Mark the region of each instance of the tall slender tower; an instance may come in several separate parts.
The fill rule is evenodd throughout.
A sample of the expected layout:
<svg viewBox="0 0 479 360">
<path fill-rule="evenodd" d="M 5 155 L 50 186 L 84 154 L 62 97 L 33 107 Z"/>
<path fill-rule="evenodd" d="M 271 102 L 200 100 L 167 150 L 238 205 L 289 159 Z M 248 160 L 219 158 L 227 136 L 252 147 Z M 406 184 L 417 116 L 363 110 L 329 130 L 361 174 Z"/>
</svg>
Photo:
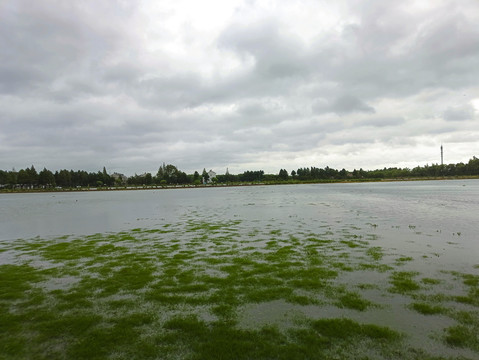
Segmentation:
<svg viewBox="0 0 479 360">
<path fill-rule="evenodd" d="M 442 143 L 440 148 L 441 150 L 441 166 L 443 166 L 443 146 Z"/>
</svg>

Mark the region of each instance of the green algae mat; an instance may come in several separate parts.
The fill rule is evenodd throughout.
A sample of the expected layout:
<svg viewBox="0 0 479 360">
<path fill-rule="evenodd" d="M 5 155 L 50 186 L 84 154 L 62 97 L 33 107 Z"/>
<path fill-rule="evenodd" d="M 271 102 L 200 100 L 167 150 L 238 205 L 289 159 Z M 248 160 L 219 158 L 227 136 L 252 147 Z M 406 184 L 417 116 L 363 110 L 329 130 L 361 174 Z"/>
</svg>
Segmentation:
<svg viewBox="0 0 479 360">
<path fill-rule="evenodd" d="M 136 229 L 126 232 L 52 238 L 22 239 L 0 242 L 0 359 L 475 359 L 479 358 L 479 270 L 477 265 L 461 270 L 426 266 L 434 260 L 434 253 L 399 254 L 379 245 L 376 235 L 355 226 L 336 228 L 326 227 L 317 233 L 285 230 L 280 227 L 246 224 L 241 221 L 197 221 L 192 218 L 177 224 L 163 224 L 153 229 Z"/>
</svg>

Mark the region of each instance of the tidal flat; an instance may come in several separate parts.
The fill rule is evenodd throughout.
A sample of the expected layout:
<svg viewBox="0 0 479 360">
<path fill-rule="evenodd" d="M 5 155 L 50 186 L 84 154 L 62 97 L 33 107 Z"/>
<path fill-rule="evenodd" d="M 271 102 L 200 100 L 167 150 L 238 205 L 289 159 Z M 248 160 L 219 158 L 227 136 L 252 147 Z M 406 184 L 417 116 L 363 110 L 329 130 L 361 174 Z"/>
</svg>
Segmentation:
<svg viewBox="0 0 479 360">
<path fill-rule="evenodd" d="M 447 224 L 436 228 L 423 220 L 385 218 L 360 208 L 340 207 L 331 201 L 301 203 L 302 212 L 283 195 L 280 207 L 268 194 L 243 200 L 240 207 L 231 202 L 207 210 L 186 205 L 175 219 L 160 217 L 147 226 L 85 235 L 45 236 L 0 240 L 0 355 L 6 359 L 473 359 L 479 358 L 479 263 L 469 247 L 470 229 L 460 228 L 452 232 Z"/>
</svg>

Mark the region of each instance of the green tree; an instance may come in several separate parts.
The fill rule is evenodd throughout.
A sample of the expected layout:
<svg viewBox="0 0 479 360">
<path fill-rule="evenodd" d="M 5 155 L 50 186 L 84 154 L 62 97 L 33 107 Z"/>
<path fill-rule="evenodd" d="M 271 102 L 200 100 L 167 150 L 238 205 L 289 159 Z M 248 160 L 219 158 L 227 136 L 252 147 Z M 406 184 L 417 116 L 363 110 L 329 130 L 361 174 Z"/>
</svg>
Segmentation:
<svg viewBox="0 0 479 360">
<path fill-rule="evenodd" d="M 38 174 L 36 170 L 32 164 L 31 168 L 28 168 L 25 170 L 27 174 L 29 181 L 29 185 L 34 186 L 36 186 L 38 183 Z"/>
<path fill-rule="evenodd" d="M 20 169 L 18 172 L 17 177 L 17 181 L 22 187 L 28 185 L 29 183 L 29 179 L 28 174 L 24 169 Z"/>
<path fill-rule="evenodd" d="M 146 173 L 144 177 L 144 184 L 147 185 L 151 185 L 153 182 L 152 174 L 150 173 Z"/>
<path fill-rule="evenodd" d="M 207 183 L 209 179 L 209 177 L 208 173 L 207 173 L 205 168 L 204 167 L 202 174 L 202 178 L 204 183 Z"/>
<path fill-rule="evenodd" d="M 107 172 L 106 168 L 104 166 L 102 172 L 98 174 L 98 180 L 96 181 L 102 181 L 103 185 L 106 186 L 112 186 L 114 183 L 114 178 L 111 177 Z"/>
<path fill-rule="evenodd" d="M 166 170 L 166 166 L 164 162 L 162 165 L 163 166 L 160 166 L 158 171 L 156 175 L 155 181 L 157 184 L 161 184 L 161 181 L 164 180 L 166 181 L 165 176 Z"/>
<path fill-rule="evenodd" d="M 3 186 L 7 184 L 8 182 L 8 172 L 6 171 L 0 170 L 0 185 L 4 185 Z"/>
<path fill-rule="evenodd" d="M 54 174 L 50 171 L 45 168 L 39 173 L 38 178 L 38 184 L 46 187 L 54 187 L 55 185 L 55 179 Z"/>
<path fill-rule="evenodd" d="M 468 164 L 466 166 L 468 175 L 479 175 L 479 158 L 476 158 L 474 155 L 473 158 L 469 160 Z"/>
<path fill-rule="evenodd" d="M 167 164 L 165 170 L 165 178 L 169 184 L 176 184 L 178 181 L 178 171 L 177 167 L 171 164 Z"/>
<path fill-rule="evenodd" d="M 55 182 L 58 186 L 65 187 L 72 187 L 71 174 L 68 170 L 64 169 L 62 171 L 61 169 L 59 173 L 58 170 L 55 174 Z"/>
<path fill-rule="evenodd" d="M 287 170 L 283 169 L 280 169 L 278 177 L 281 180 L 287 180 L 289 176 Z"/>
</svg>

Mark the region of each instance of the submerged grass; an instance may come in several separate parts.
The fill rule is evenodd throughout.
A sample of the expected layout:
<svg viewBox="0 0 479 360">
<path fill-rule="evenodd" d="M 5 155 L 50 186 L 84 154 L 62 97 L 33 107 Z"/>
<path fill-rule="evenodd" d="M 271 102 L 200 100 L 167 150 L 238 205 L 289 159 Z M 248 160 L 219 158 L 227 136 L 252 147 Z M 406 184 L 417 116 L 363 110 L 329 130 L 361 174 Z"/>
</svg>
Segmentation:
<svg viewBox="0 0 479 360">
<path fill-rule="evenodd" d="M 424 315 L 432 315 L 444 313 L 447 311 L 444 307 L 436 305 L 432 305 L 428 303 L 422 303 L 416 302 L 411 304 L 411 308 L 416 311 Z"/>
<path fill-rule="evenodd" d="M 340 296 L 339 298 L 339 302 L 338 303 L 340 307 L 343 307 L 360 311 L 364 311 L 365 310 L 373 304 L 370 301 L 363 299 L 359 293 L 353 292 L 346 292 L 346 293 Z"/>
<path fill-rule="evenodd" d="M 413 278 L 420 274 L 416 272 L 392 272 L 390 283 L 393 284 L 389 291 L 393 292 L 403 294 L 412 292 L 420 289 L 420 285 Z"/>
<path fill-rule="evenodd" d="M 265 228 L 241 230 L 241 221 L 220 222 L 188 220 L 185 224 L 166 224 L 156 229 L 134 229 L 129 232 L 48 239 L 20 240 L 1 249 L 16 252 L 15 262 L 0 265 L 0 353 L 2 358 L 63 359 L 121 358 L 136 359 L 175 358 L 180 359 L 245 359 L 260 358 L 285 359 L 434 358 L 420 349 L 410 349 L 404 345 L 408 337 L 391 328 L 347 319 L 346 314 L 366 315 L 378 306 L 366 296 L 367 291 L 414 298 L 408 308 L 424 315 L 440 315 L 452 317 L 458 324 L 444 329 L 443 344 L 453 349 L 465 348 L 478 352 L 479 314 L 475 311 L 454 311 L 447 305 L 450 300 L 477 308 L 479 278 L 476 274 L 450 273 L 456 279 L 460 279 L 465 289 L 463 293 L 446 297 L 439 294 L 421 294 L 422 288 L 440 289 L 445 280 L 419 277 L 420 273 L 399 271 L 391 265 L 383 264 L 384 250 L 355 235 L 347 236 L 340 240 L 323 239 L 332 234 L 288 234 L 286 230 Z M 270 310 L 273 317 L 284 310 L 283 318 L 247 326 L 241 323 L 239 311 L 247 305 L 260 307 L 266 305 L 279 306 Z M 364 271 L 382 275 L 386 282 L 365 281 L 344 283 L 343 278 Z M 341 316 L 328 319 L 325 305 L 334 308 Z M 412 259 L 403 255 L 395 262 L 397 266 Z"/>
</svg>

